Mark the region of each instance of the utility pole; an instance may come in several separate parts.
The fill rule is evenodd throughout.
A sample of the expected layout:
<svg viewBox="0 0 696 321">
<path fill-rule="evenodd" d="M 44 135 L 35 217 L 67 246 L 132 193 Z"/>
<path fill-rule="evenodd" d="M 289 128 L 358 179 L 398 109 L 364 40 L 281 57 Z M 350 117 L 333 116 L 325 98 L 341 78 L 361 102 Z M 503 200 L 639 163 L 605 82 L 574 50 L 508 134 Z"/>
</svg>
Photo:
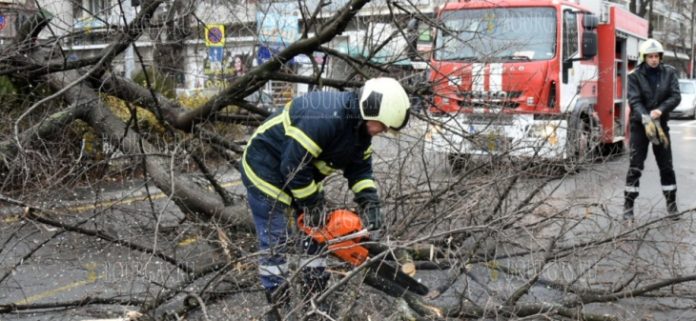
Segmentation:
<svg viewBox="0 0 696 321">
<path fill-rule="evenodd" d="M 696 53 L 694 43 L 694 30 L 696 19 L 696 1 L 692 1 L 692 10 L 690 16 L 690 40 L 691 48 L 690 59 L 689 74 L 689 78 L 693 79 L 694 77 L 694 54 Z"/>
<path fill-rule="evenodd" d="M 651 2 L 650 0 L 649 6 L 648 17 L 647 17 L 649 24 L 648 32 L 648 36 L 649 38 L 653 38 L 653 31 L 655 27 L 653 24 L 653 6 L 654 0 L 652 0 Z"/>
<path fill-rule="evenodd" d="M 134 69 L 135 63 L 134 51 L 135 41 L 129 45 L 124 54 L 124 77 L 131 80 Z M 126 23 L 131 23 L 135 16 L 135 1 L 131 0 L 130 5 L 124 0 L 123 3 L 124 12 Z M 139 1 L 137 4 L 139 5 Z"/>
</svg>

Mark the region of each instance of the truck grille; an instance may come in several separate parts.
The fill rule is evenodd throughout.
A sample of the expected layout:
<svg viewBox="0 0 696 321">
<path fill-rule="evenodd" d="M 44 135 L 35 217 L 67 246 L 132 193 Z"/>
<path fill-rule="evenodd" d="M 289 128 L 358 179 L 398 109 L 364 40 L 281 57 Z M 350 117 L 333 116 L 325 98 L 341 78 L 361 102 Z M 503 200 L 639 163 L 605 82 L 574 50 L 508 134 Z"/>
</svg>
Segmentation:
<svg viewBox="0 0 696 321">
<path fill-rule="evenodd" d="M 508 109 L 512 108 L 513 109 L 519 107 L 519 103 L 514 101 L 516 99 L 520 97 L 522 93 L 521 91 L 516 91 L 506 92 L 502 91 L 494 92 L 470 91 L 463 91 L 458 95 L 463 99 L 459 101 L 459 107 L 482 108 L 502 109 L 503 108 Z"/>
<path fill-rule="evenodd" d="M 521 91 L 512 91 L 508 92 L 502 91 L 493 92 L 487 91 L 486 92 L 482 91 L 463 91 L 459 93 L 459 96 L 465 99 L 471 99 L 494 100 L 512 100 L 516 99 L 520 97 L 522 93 Z"/>
<path fill-rule="evenodd" d="M 482 151 L 491 152 L 495 152 L 499 153 L 508 151 L 511 149 L 513 142 L 513 138 L 491 133 L 482 133 L 471 138 L 471 144 L 473 149 Z"/>
<path fill-rule="evenodd" d="M 475 101 L 469 101 L 466 100 L 458 102 L 460 107 L 469 108 L 479 108 L 502 109 L 514 109 L 519 107 L 519 103 L 515 102 L 507 102 L 481 101 L 483 102 Z"/>
<path fill-rule="evenodd" d="M 466 115 L 467 123 L 475 125 L 489 125 L 493 124 L 498 125 L 513 125 L 513 116 L 509 114 L 501 113 L 471 113 Z"/>
</svg>

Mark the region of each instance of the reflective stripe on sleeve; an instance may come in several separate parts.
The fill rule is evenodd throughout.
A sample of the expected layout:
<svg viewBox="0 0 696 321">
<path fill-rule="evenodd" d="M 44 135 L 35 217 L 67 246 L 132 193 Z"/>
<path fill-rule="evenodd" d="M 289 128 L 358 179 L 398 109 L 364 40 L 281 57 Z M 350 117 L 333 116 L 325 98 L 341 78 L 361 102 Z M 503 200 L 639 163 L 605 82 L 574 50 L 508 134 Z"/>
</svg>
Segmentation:
<svg viewBox="0 0 696 321">
<path fill-rule="evenodd" d="M 375 188 L 376 190 L 376 185 L 373 179 L 363 179 L 354 184 L 351 188 L 351 189 L 354 193 L 358 193 L 365 189 L 370 188 Z"/>
<path fill-rule="evenodd" d="M 372 146 L 371 144 L 365 151 L 363 156 L 363 160 L 366 160 L 371 157 L 373 151 Z"/>
<path fill-rule="evenodd" d="M 321 174 L 327 176 L 331 174 L 335 171 L 335 169 L 327 165 L 326 162 L 319 160 L 314 160 L 312 163 L 319 171 Z"/>
<path fill-rule="evenodd" d="M 674 185 L 662 185 L 662 190 L 665 191 L 673 191 L 677 189 L 677 188 L 676 184 L 672 184 Z"/>
<path fill-rule="evenodd" d="M 312 195 L 317 192 L 318 192 L 318 187 L 314 180 L 310 184 L 304 187 L 297 189 L 291 189 L 291 192 L 295 198 L 302 199 L 306 198 Z"/>
</svg>

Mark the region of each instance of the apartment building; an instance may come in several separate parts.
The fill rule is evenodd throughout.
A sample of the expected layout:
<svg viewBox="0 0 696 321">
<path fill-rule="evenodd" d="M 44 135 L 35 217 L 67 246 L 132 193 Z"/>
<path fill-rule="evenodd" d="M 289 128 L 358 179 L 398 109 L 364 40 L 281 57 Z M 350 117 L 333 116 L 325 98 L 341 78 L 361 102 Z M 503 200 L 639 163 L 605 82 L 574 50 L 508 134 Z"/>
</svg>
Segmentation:
<svg viewBox="0 0 696 321">
<path fill-rule="evenodd" d="M 154 24 L 176 21 L 170 28 L 154 28 L 140 37 L 131 48 L 116 59 L 114 71 L 130 78 L 140 72 L 142 66 L 164 65 L 176 82 L 179 93 L 204 92 L 215 92 L 230 80 L 269 58 L 273 53 L 301 36 L 300 21 L 312 12 L 302 12 L 297 1 L 271 1 L 207 0 L 203 1 L 185 1 L 190 7 L 177 1 L 168 1 L 161 5 L 153 20 Z M 51 27 L 42 33 L 42 37 L 58 38 L 71 59 L 98 54 L 109 42 L 109 32 L 131 21 L 140 10 L 139 0 L 39 0 L 38 7 L 54 14 Z M 416 61 L 414 53 L 407 53 L 406 40 L 399 35 L 375 55 L 367 54 L 382 41 L 399 30 L 391 23 L 394 15 L 408 16 L 382 0 L 377 0 L 369 3 L 345 32 L 335 38 L 328 46 L 350 56 L 366 58 L 375 63 L 390 63 L 411 71 L 424 68 L 424 63 Z M 653 36 L 663 42 L 667 49 L 666 60 L 679 68 L 683 75 L 689 74 L 692 42 L 690 38 L 692 29 L 690 0 L 653 0 L 652 10 L 646 13 L 651 19 Z M 344 74 L 349 69 L 341 60 L 329 58 L 318 52 L 310 56 L 298 56 L 286 66 L 286 71 L 302 75 L 312 74 L 312 61 L 323 65 L 328 74 Z M 278 102 L 308 90 L 308 86 L 270 81 L 266 90 Z M 419 9 L 423 14 L 432 16 L 435 8 L 445 0 L 417 0 L 409 2 L 411 13 Z M 426 56 L 429 49 L 429 25 L 418 26 L 419 52 Z M 349 0 L 333 0 L 323 7 L 319 18 L 328 19 Z M 0 5 L 31 6 L 34 0 L 0 0 Z M 320 4 L 319 0 L 305 1 L 307 8 L 314 9 Z M 628 0 L 613 0 L 628 7 Z M 0 42 L 3 35 L 0 29 Z"/>
<path fill-rule="evenodd" d="M 143 66 L 152 66 L 156 61 L 159 67 L 163 64 L 175 79 L 178 93 L 214 93 L 226 85 L 228 81 L 270 58 L 272 54 L 301 37 L 300 22 L 320 4 L 319 0 L 304 1 L 305 5 L 302 9 L 296 1 L 232 1 L 208 0 L 204 1 L 185 1 L 191 6 L 174 1 L 168 1 L 161 5 L 153 19 L 154 24 L 176 21 L 173 25 L 144 33 L 132 47 L 114 60 L 114 71 L 128 77 L 138 74 Z M 62 47 L 69 53 L 69 60 L 98 54 L 109 42 L 109 32 L 131 21 L 141 10 L 138 0 L 40 0 L 41 7 L 55 14 L 50 30 L 43 33 L 42 37 L 60 38 Z M 416 56 L 406 52 L 406 41 L 392 22 L 394 15 L 408 16 L 388 6 L 386 0 L 377 0 L 369 3 L 359 14 L 359 18 L 350 24 L 347 30 L 335 38 L 328 46 L 349 56 L 369 59 L 372 63 L 393 64 L 410 70 L 426 68 L 423 62 L 412 63 L 411 57 Z M 330 58 L 323 53 L 317 52 L 310 56 L 300 55 L 287 64 L 284 71 L 300 75 L 311 75 L 314 62 L 323 66 L 326 73 L 335 75 L 349 72 L 344 60 Z M 265 89 L 276 105 L 310 89 L 307 85 L 270 81 Z M 318 18 L 326 21 L 349 1 L 335 0 L 323 6 Z M 436 3 L 429 0 L 417 0 L 410 3 L 420 11 L 432 16 Z M 422 25 L 420 32 L 423 36 L 419 49 L 424 52 L 429 51 L 430 26 Z M 394 33 L 393 40 L 375 55 L 368 54 Z"/>
<path fill-rule="evenodd" d="M 652 12 L 648 12 L 650 19 L 652 31 L 652 36 L 662 42 L 665 46 L 665 61 L 677 68 L 683 77 L 690 76 L 690 66 L 693 64 L 691 59 L 692 55 L 693 39 L 693 35 L 692 30 L 694 26 L 692 20 L 694 5 L 692 0 L 663 0 L 659 1 L 653 0 L 652 7 Z"/>
</svg>

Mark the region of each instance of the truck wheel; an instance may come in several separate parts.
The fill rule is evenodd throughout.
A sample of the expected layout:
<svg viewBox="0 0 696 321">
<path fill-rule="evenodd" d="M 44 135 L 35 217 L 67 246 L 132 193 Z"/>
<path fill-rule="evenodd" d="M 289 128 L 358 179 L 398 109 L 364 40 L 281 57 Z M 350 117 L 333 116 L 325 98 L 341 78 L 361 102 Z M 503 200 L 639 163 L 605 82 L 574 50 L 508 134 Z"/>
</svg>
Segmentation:
<svg viewBox="0 0 696 321">
<path fill-rule="evenodd" d="M 577 169 L 578 166 L 589 161 L 590 162 L 596 160 L 599 150 L 600 136 L 599 127 L 596 121 L 591 117 L 586 117 L 579 121 L 578 121 L 572 131 L 569 141 L 569 161 L 566 167 L 569 169 Z"/>
<path fill-rule="evenodd" d="M 616 143 L 606 144 L 602 144 L 601 147 L 601 156 L 602 156 L 604 160 L 608 160 L 616 158 L 618 156 L 622 155 L 625 151 L 625 145 L 624 141 L 614 142 Z"/>
</svg>

